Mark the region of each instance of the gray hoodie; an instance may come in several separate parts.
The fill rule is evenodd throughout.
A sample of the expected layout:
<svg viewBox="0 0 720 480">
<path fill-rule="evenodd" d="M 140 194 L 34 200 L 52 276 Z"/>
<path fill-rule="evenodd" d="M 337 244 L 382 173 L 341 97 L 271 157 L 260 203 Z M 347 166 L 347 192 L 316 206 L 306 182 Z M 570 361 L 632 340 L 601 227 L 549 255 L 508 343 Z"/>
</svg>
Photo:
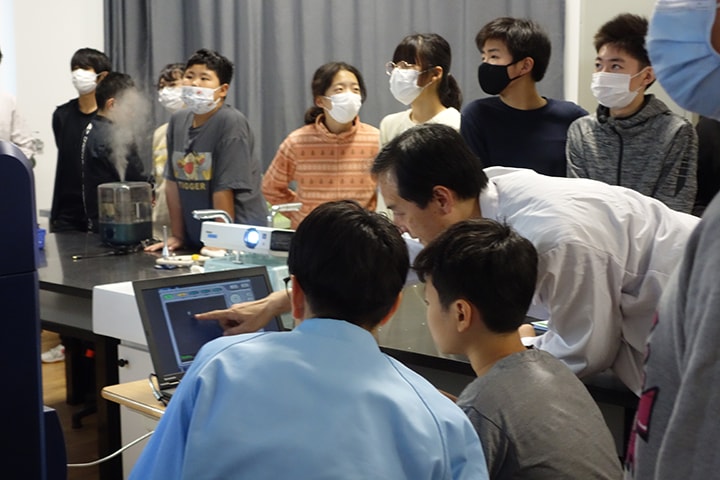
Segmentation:
<svg viewBox="0 0 720 480">
<path fill-rule="evenodd" d="M 588 178 L 626 187 L 662 201 L 671 208 L 690 214 L 696 197 L 697 138 L 694 128 L 687 120 L 671 112 L 667 106 L 650 94 L 645 97 L 642 108 L 628 118 L 615 118 L 610 116 L 608 108 L 600 105 L 595 113 L 578 119 L 569 126 L 566 149 L 568 177 Z"/>
</svg>

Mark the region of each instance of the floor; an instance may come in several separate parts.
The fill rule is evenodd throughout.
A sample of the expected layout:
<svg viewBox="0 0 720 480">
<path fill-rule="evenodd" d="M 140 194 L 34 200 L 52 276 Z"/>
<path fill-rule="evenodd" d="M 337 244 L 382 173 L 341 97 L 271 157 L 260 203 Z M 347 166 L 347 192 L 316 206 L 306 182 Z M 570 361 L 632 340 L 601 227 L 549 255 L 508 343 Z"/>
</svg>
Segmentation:
<svg viewBox="0 0 720 480">
<path fill-rule="evenodd" d="M 42 363 L 43 391 L 44 404 L 55 409 L 58 413 L 64 434 L 67 452 L 68 463 L 84 463 L 93 461 L 98 458 L 97 449 L 97 433 L 96 429 L 97 415 L 91 415 L 82 419 L 82 428 L 73 429 L 71 425 L 72 414 L 81 409 L 81 405 L 68 405 L 65 401 L 66 397 L 65 382 L 65 366 L 63 361 L 49 364 Z M 95 467 L 73 468 L 68 468 L 68 480 L 99 480 L 99 467 Z M 45 351 L 59 344 L 60 340 L 57 334 L 51 332 L 43 331 L 41 337 L 41 350 Z"/>
</svg>

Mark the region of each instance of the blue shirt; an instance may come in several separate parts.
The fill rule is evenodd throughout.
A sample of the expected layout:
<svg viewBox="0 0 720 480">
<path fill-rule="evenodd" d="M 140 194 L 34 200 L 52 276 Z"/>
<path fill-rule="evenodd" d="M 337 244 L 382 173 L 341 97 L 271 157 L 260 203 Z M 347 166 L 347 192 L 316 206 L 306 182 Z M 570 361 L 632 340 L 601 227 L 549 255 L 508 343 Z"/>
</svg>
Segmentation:
<svg viewBox="0 0 720 480">
<path fill-rule="evenodd" d="M 463 109 L 461 120 L 461 134 L 470 148 L 481 159 L 483 167 L 494 166 L 518 167 L 532 169 L 541 174 L 562 177 L 566 176 L 566 156 L 565 151 L 568 127 L 576 119 L 589 113 L 572 102 L 547 99 L 547 104 L 541 108 L 530 110 L 521 110 L 508 106 L 498 96 L 473 101 Z"/>
<path fill-rule="evenodd" d="M 329 319 L 311 319 L 303 322 L 292 331 L 241 335 L 216 339 L 205 346 L 182 381 L 168 408 L 131 474 L 132 479 L 170 478 L 177 479 L 237 478 L 260 479 L 308 478 L 317 479 L 488 479 L 484 455 L 476 433 L 464 413 L 424 379 L 393 359 L 381 353 L 375 340 L 368 331 L 344 321 Z"/>
</svg>

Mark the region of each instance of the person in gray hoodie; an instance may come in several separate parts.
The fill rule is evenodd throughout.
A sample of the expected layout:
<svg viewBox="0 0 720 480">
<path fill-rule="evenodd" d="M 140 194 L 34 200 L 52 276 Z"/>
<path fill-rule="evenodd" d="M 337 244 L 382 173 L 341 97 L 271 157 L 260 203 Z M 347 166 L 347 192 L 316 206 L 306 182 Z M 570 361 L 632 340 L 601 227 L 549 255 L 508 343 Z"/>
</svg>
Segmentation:
<svg viewBox="0 0 720 480">
<path fill-rule="evenodd" d="M 644 92 L 656 81 L 645 44 L 648 22 L 644 17 L 626 13 L 617 16 L 602 26 L 593 38 L 597 54 L 591 88 L 599 103 L 596 113 L 576 120 L 569 128 L 566 148 L 568 177 L 588 178 L 626 187 L 659 200 L 676 210 L 691 214 L 696 194 L 697 136 L 693 127 L 687 120 L 671 112 L 667 106 L 653 95 Z"/>
</svg>

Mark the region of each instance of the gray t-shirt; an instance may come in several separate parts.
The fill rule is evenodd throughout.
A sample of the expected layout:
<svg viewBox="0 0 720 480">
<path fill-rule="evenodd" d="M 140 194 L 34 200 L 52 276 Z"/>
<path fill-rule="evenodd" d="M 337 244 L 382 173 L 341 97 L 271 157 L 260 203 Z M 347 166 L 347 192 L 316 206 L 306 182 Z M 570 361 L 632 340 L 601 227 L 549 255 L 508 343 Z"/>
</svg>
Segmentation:
<svg viewBox="0 0 720 480">
<path fill-rule="evenodd" d="M 481 439 L 491 479 L 546 479 L 550 480 L 573 479 L 620 479 L 622 474 L 613 439 L 599 409 L 585 387 L 565 365 L 546 352 L 530 349 L 506 357 L 497 362 L 488 373 L 476 379 L 463 390 L 457 402 L 469 417 Z"/>
<path fill-rule="evenodd" d="M 193 218 L 191 212 L 197 209 L 213 209 L 213 193 L 231 189 L 234 195 L 235 223 L 266 225 L 267 206 L 261 192 L 261 166 L 254 151 L 254 136 L 243 113 L 225 104 L 203 126 L 192 128 L 193 114 L 187 109 L 174 114 L 170 121 L 167 134 L 168 160 L 164 177 L 177 182 L 185 227 L 185 243 L 188 248 L 200 248 L 200 230 L 201 222 Z"/>
</svg>

